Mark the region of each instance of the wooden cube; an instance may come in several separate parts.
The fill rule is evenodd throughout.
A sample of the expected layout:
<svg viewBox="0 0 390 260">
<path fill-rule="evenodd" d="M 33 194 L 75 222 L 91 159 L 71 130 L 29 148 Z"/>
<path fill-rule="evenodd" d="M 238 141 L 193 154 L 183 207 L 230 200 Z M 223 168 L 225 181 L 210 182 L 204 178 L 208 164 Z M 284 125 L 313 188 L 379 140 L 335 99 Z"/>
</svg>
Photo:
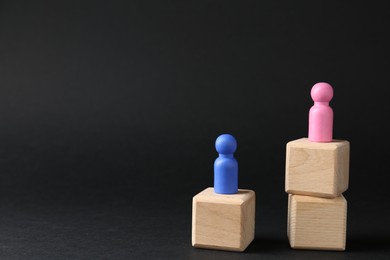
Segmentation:
<svg viewBox="0 0 390 260">
<path fill-rule="evenodd" d="M 338 196 L 348 189 L 349 175 L 349 157 L 350 145 L 348 141 L 333 140 L 332 142 L 324 143 L 311 142 L 306 138 L 296 140 L 292 141 L 287 144 L 285 186 L 285 191 L 290 194 L 308 195 L 313 196 L 333 198 Z"/>
<path fill-rule="evenodd" d="M 192 228 L 192 243 L 193 247 L 224 250 L 233 251 L 244 251 L 254 238 L 255 232 L 255 191 L 240 189 L 237 194 L 216 194 L 213 188 L 208 188 L 193 197 Z"/>
<path fill-rule="evenodd" d="M 343 195 L 331 199 L 297 195 L 289 195 L 288 212 L 288 225 L 287 232 L 291 247 L 295 249 L 328 250 L 344 251 L 346 243 L 347 202 Z"/>
</svg>

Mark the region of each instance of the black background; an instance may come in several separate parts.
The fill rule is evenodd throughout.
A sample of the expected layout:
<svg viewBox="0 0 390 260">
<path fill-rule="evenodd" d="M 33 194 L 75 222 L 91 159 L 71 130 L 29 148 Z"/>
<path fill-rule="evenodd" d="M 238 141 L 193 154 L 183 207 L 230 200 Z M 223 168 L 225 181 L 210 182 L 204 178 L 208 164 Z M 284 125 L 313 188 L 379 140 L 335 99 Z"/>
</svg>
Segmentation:
<svg viewBox="0 0 390 260">
<path fill-rule="evenodd" d="M 235 1 L 158 1 L 120 2 L 50 1 L 0 2 L 0 255 L 1 259 L 123 258 L 212 259 L 260 259 L 270 257 L 300 259 L 388 258 L 390 254 L 389 167 L 389 109 L 390 11 L 385 2 L 361 1 Z M 350 189 L 344 194 L 348 201 L 348 235 L 346 253 L 290 250 L 286 235 L 287 195 L 284 190 L 285 143 L 307 135 L 307 115 L 311 104 L 310 87 L 318 81 L 331 82 L 336 93 L 331 103 L 335 113 L 334 137 L 351 141 Z M 191 200 L 196 193 L 213 184 L 214 140 L 220 133 L 231 133 L 238 139 L 239 187 L 255 190 L 257 195 L 256 238 L 244 254 L 191 248 Z"/>
</svg>

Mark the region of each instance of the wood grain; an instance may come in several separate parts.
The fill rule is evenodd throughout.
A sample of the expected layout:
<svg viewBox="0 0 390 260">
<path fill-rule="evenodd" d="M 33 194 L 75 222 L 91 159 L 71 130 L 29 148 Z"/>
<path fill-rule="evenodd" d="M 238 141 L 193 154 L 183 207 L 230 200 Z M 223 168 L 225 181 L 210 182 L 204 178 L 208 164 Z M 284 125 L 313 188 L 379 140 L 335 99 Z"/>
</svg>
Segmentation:
<svg viewBox="0 0 390 260">
<path fill-rule="evenodd" d="M 327 143 L 321 143 L 311 142 L 306 138 L 302 138 L 288 143 L 286 149 L 286 160 L 285 191 L 290 194 L 294 194 L 333 198 L 338 196 L 348 189 L 349 175 L 349 157 L 350 145 L 348 141 L 337 140 Z"/>
<path fill-rule="evenodd" d="M 296 195 L 289 195 L 288 212 L 288 236 L 291 247 L 295 249 L 328 250 L 344 251 L 346 244 L 346 232 L 347 210 L 347 201 L 342 195 L 333 199 Z"/>
<path fill-rule="evenodd" d="M 208 188 L 193 197 L 192 230 L 192 244 L 194 247 L 234 251 L 244 251 L 254 238 L 255 224 L 255 191 L 240 189 L 238 193 L 229 195 L 214 193 L 214 188 Z"/>
</svg>

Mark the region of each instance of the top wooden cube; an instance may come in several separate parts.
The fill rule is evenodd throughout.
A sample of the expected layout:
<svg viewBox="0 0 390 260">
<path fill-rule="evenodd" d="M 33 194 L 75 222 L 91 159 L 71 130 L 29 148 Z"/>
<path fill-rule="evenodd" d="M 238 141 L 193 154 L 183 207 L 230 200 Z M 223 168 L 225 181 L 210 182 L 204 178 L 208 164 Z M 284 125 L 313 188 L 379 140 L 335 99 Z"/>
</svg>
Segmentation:
<svg viewBox="0 0 390 260">
<path fill-rule="evenodd" d="M 306 195 L 329 198 L 335 198 L 348 189 L 349 177 L 349 161 L 350 145 L 348 141 L 338 140 L 334 140 L 328 143 L 324 143 L 310 142 L 307 138 L 303 138 L 287 143 L 286 156 L 286 176 L 285 189 L 287 193 L 292 194 Z"/>
</svg>

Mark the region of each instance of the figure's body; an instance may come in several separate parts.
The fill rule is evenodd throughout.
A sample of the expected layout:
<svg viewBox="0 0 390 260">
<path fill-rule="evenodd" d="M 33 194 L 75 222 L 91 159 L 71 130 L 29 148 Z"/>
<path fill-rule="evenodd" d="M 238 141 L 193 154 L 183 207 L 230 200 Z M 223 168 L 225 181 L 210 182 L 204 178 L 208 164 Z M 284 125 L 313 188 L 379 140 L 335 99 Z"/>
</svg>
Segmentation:
<svg viewBox="0 0 390 260">
<path fill-rule="evenodd" d="M 333 96 L 333 89 L 330 84 L 324 83 L 318 83 L 313 86 L 311 91 L 311 95 L 314 103 L 309 112 L 309 131 L 308 135 L 309 141 L 316 142 L 331 142 L 333 138 L 333 109 L 328 105 Z"/>
<path fill-rule="evenodd" d="M 233 194 L 238 192 L 238 164 L 236 160 L 233 155 L 237 147 L 236 141 L 234 137 L 228 134 L 223 134 L 217 138 L 215 145 L 216 149 L 220 156 L 215 160 L 214 167 L 214 189 L 215 193 L 224 194 Z"/>
</svg>

